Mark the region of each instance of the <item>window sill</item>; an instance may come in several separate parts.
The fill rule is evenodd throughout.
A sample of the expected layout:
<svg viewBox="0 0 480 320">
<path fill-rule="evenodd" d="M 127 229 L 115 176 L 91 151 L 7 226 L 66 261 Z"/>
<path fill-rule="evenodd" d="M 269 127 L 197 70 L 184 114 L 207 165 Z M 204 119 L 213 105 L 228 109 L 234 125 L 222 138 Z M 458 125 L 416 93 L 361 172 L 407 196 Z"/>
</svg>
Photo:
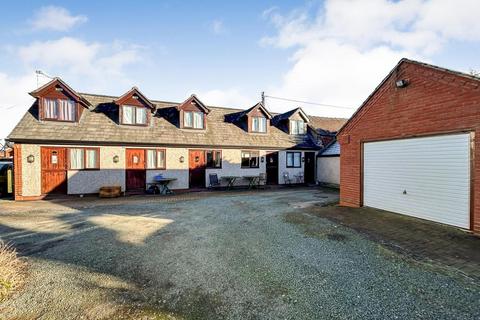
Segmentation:
<svg viewBox="0 0 480 320">
<path fill-rule="evenodd" d="M 130 124 L 120 123 L 120 125 L 124 126 L 139 127 L 147 127 L 150 125 L 148 124 Z"/>
<path fill-rule="evenodd" d="M 60 120 L 52 118 L 43 118 L 39 120 L 44 121 L 57 122 L 68 123 L 77 123 L 77 121 L 75 120 Z"/>
</svg>

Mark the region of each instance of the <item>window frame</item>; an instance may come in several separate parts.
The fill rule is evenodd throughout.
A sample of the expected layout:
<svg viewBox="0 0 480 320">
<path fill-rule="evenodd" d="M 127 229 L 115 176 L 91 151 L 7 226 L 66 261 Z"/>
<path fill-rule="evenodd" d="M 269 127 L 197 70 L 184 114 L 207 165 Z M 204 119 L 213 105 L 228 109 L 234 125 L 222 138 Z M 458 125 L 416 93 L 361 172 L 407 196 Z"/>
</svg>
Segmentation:
<svg viewBox="0 0 480 320">
<path fill-rule="evenodd" d="M 305 122 L 304 120 L 290 120 L 290 134 L 295 135 L 302 135 L 306 133 Z M 294 132 L 293 129 L 292 122 L 295 122 L 296 124 L 297 132 Z M 302 133 L 298 132 L 298 129 L 301 127 L 297 124 L 300 122 L 302 123 Z"/>
<path fill-rule="evenodd" d="M 139 106 L 128 104 L 122 104 L 121 106 L 120 123 L 121 125 L 134 126 L 148 126 L 149 124 L 149 116 L 147 108 L 144 106 Z M 125 124 L 123 114 L 124 116 L 124 112 L 123 108 L 125 107 L 129 107 L 133 108 L 133 113 L 132 111 L 134 122 L 135 123 L 126 123 Z M 137 120 L 137 108 L 141 108 L 145 109 L 146 119 L 145 123 L 138 123 Z"/>
<path fill-rule="evenodd" d="M 267 118 L 262 116 L 252 116 L 251 125 L 251 132 L 258 133 L 263 133 L 261 134 L 267 133 L 268 129 Z M 260 128 L 261 128 L 260 123 L 262 121 L 258 120 L 259 128 L 259 130 L 255 130 L 254 123 L 255 119 L 263 119 L 263 120 L 265 123 L 265 131 L 261 131 Z"/>
<path fill-rule="evenodd" d="M 73 123 L 77 122 L 78 114 L 78 109 L 77 102 L 74 100 L 66 98 L 54 98 L 44 97 L 42 98 L 41 99 L 41 120 L 53 121 L 64 122 Z M 60 103 L 58 102 L 61 100 L 72 101 L 73 103 L 74 118 L 73 120 L 69 120 L 59 119 L 58 117 L 60 113 L 59 112 Z M 46 117 L 45 115 L 46 107 L 46 100 L 50 100 L 55 101 L 57 110 L 57 117 L 55 118 Z"/>
<path fill-rule="evenodd" d="M 260 168 L 260 152 L 258 151 L 254 151 L 242 150 L 241 153 L 241 162 L 240 162 L 242 170 L 243 169 L 256 169 Z M 249 160 L 249 166 L 244 166 L 243 163 L 243 158 L 244 160 L 243 154 L 246 153 L 250 153 Z M 251 166 L 251 159 L 256 157 L 252 157 L 251 153 L 255 153 L 257 156 L 256 155 L 257 161 L 257 165 L 255 166 Z"/>
<path fill-rule="evenodd" d="M 286 168 L 302 168 L 302 152 L 300 151 L 287 151 L 286 154 Z M 299 162 L 299 166 L 295 166 L 295 154 L 299 154 L 300 155 Z M 292 154 L 292 165 L 288 165 L 288 158 L 289 154 Z"/>
<path fill-rule="evenodd" d="M 83 171 L 95 171 L 100 170 L 100 148 L 96 147 L 71 147 L 69 148 L 68 149 L 68 156 L 67 154 L 68 162 L 68 170 Z M 83 168 L 79 169 L 76 169 L 72 168 L 71 163 L 71 150 L 74 149 L 79 149 L 83 150 L 83 160 L 82 162 Z M 95 168 L 88 168 L 86 167 L 87 161 L 87 150 L 91 150 L 96 152 L 96 164 Z"/>
<path fill-rule="evenodd" d="M 145 150 L 145 156 L 144 154 L 145 162 L 145 169 L 148 170 L 166 170 L 167 165 L 166 150 L 165 148 L 148 148 L 146 149 Z M 155 151 L 155 167 L 153 168 L 149 168 L 148 165 L 148 151 L 150 150 Z M 164 156 L 164 165 L 163 167 L 159 167 L 158 164 L 158 152 L 163 152 Z"/>
<path fill-rule="evenodd" d="M 205 119 L 205 113 L 201 111 L 183 110 L 182 121 L 182 128 L 190 129 L 195 130 L 205 130 L 206 126 Z M 194 114 L 196 113 L 201 114 L 202 119 L 201 124 L 202 122 L 202 126 L 201 128 L 195 127 L 195 118 Z M 188 113 L 190 113 L 192 114 L 191 121 L 192 119 L 192 124 L 191 126 L 187 126 L 185 122 L 186 116 L 184 116 Z"/>
<path fill-rule="evenodd" d="M 205 150 L 205 158 L 206 168 L 209 169 L 222 169 L 223 165 L 223 155 L 222 150 L 216 149 L 208 149 L 210 150 Z M 217 159 L 217 153 L 220 153 L 220 165 L 217 167 L 213 166 L 209 166 L 208 162 L 207 155 L 208 152 L 212 152 L 213 155 L 212 158 L 213 163 L 215 164 L 215 160 Z"/>
</svg>

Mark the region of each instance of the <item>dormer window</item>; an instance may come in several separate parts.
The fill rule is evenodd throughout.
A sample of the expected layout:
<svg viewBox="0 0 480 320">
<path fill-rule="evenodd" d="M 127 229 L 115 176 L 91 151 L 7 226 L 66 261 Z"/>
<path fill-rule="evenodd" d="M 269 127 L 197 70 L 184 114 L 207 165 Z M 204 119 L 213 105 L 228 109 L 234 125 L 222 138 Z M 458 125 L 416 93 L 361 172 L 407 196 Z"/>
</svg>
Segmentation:
<svg viewBox="0 0 480 320">
<path fill-rule="evenodd" d="M 290 120 L 290 134 L 305 134 L 305 122 L 302 120 Z"/>
<path fill-rule="evenodd" d="M 210 109 L 203 104 L 195 95 L 191 95 L 189 98 L 179 105 L 176 106 L 176 110 L 178 111 L 178 124 L 179 128 L 184 129 L 188 129 L 205 130 L 207 126 L 207 116 L 210 112 Z"/>
<path fill-rule="evenodd" d="M 76 121 L 76 106 L 75 101 L 68 99 L 57 99 L 43 98 L 43 119 L 48 120 L 65 121 L 72 122 Z"/>
<path fill-rule="evenodd" d="M 262 133 L 266 133 L 267 131 L 267 119 L 264 117 L 252 117 L 252 132 Z"/>
<path fill-rule="evenodd" d="M 184 122 L 183 127 L 186 128 L 200 129 L 204 129 L 204 114 L 203 112 L 189 111 L 184 111 Z"/>
<path fill-rule="evenodd" d="M 141 106 L 122 105 L 122 124 L 131 125 L 147 125 L 147 111 L 145 107 Z"/>
<path fill-rule="evenodd" d="M 133 88 L 117 99 L 113 101 L 119 108 L 119 124 L 125 125 L 138 126 L 148 126 L 151 118 L 151 114 L 155 109 L 155 105 L 149 100 L 140 92 L 138 88 L 134 87 Z"/>
</svg>

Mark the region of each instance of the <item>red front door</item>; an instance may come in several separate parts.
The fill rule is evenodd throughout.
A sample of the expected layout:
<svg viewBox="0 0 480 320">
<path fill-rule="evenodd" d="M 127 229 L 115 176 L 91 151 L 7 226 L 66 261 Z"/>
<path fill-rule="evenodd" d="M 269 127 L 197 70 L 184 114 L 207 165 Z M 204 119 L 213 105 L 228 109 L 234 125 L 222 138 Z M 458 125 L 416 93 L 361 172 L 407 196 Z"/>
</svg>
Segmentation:
<svg viewBox="0 0 480 320">
<path fill-rule="evenodd" d="M 126 190 L 129 191 L 142 189 L 143 190 L 146 186 L 145 153 L 145 149 L 126 149 Z"/>
<path fill-rule="evenodd" d="M 202 150 L 189 150 L 189 182 L 190 188 L 205 188 L 205 173 L 206 169 L 205 156 L 205 152 Z"/>
<path fill-rule="evenodd" d="M 67 149 L 62 147 L 41 147 L 41 166 L 42 194 L 67 194 L 67 163 L 66 158 Z"/>
</svg>

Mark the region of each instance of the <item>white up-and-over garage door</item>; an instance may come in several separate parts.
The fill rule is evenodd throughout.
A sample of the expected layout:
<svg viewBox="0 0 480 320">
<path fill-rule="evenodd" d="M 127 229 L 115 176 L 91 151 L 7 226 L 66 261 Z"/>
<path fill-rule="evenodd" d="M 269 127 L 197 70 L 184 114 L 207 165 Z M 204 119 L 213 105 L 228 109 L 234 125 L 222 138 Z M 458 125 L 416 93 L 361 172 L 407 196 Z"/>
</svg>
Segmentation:
<svg viewBox="0 0 480 320">
<path fill-rule="evenodd" d="M 419 138 L 403 139 L 364 143 L 363 192 L 364 196 L 363 205 L 439 222 L 464 228 L 470 227 L 470 134 L 450 134 Z"/>
</svg>

